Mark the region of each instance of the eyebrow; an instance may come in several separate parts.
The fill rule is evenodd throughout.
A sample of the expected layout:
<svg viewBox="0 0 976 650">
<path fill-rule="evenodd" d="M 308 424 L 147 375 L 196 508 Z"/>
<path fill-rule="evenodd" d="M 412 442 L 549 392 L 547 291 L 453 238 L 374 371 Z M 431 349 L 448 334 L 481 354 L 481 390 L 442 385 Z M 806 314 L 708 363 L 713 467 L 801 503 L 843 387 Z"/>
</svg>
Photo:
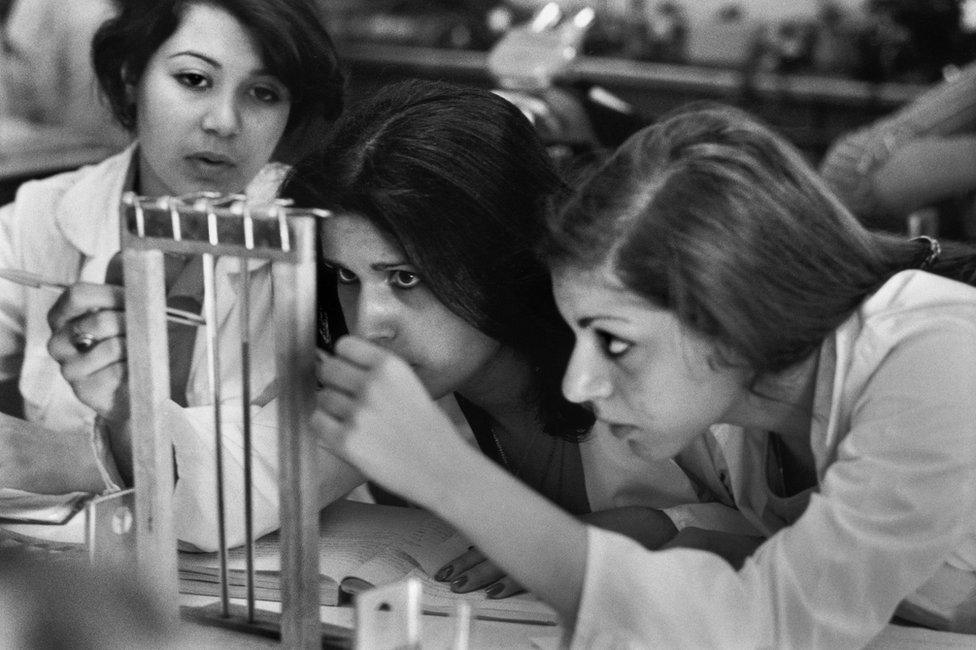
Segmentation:
<svg viewBox="0 0 976 650">
<path fill-rule="evenodd" d="M 585 329 L 593 325 L 595 321 L 604 321 L 604 320 L 616 322 L 626 322 L 626 319 L 620 317 L 606 316 L 590 316 L 578 319 L 576 322 L 579 328 Z"/>
<path fill-rule="evenodd" d="M 167 58 L 172 59 L 181 56 L 190 56 L 200 59 L 217 68 L 223 68 L 222 64 L 217 60 L 205 54 L 192 50 L 183 50 L 172 54 Z M 265 68 L 261 68 L 248 73 L 252 76 L 268 76 L 277 78 L 276 74 Z"/>
<path fill-rule="evenodd" d="M 406 266 L 413 267 L 415 266 L 407 261 L 394 261 L 390 262 L 377 262 L 370 265 L 370 269 L 378 271 L 387 271 Z M 336 260 L 329 258 L 323 257 L 323 261 L 327 264 L 335 266 L 340 266 L 346 269 L 346 265 Z"/>
<path fill-rule="evenodd" d="M 395 262 L 383 262 L 372 264 L 371 268 L 375 270 L 382 271 L 391 270 L 397 267 L 409 266 L 413 267 L 414 265 L 407 261 L 399 261 Z"/>
<path fill-rule="evenodd" d="M 223 68 L 222 64 L 213 58 L 199 52 L 191 50 L 184 50 L 173 53 L 168 57 L 171 59 L 180 56 L 191 56 L 202 60 L 217 68 Z"/>
</svg>

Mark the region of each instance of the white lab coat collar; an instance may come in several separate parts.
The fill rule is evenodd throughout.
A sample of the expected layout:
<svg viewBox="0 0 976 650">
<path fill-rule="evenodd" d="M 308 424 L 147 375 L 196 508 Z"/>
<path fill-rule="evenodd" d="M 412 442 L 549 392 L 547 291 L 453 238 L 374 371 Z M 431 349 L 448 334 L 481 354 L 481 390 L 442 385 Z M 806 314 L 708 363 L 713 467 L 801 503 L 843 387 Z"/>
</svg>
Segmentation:
<svg viewBox="0 0 976 650">
<path fill-rule="evenodd" d="M 67 190 L 56 206 L 55 221 L 68 242 L 86 256 L 92 258 L 107 258 L 119 250 L 120 244 L 119 220 L 120 200 L 136 148 L 134 144 L 119 153 L 94 166 L 82 168 L 78 173 L 85 175 Z M 92 214 L 110 214 L 115 217 L 92 221 Z M 101 271 L 104 276 L 104 267 Z"/>
</svg>

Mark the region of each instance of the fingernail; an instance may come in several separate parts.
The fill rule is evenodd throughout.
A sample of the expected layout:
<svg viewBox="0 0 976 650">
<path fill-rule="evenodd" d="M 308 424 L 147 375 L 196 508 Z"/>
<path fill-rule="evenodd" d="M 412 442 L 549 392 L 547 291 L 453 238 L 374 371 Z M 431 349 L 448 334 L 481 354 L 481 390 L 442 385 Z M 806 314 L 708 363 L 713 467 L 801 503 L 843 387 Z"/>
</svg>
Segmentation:
<svg viewBox="0 0 976 650">
<path fill-rule="evenodd" d="M 449 578 L 453 572 L 453 565 L 447 565 L 439 570 L 435 575 L 434 578 L 436 581 L 443 582 Z"/>
<path fill-rule="evenodd" d="M 467 576 L 462 576 L 451 582 L 451 587 L 452 591 L 456 591 L 464 587 L 467 582 Z"/>
<path fill-rule="evenodd" d="M 504 590 L 504 586 L 500 583 L 495 583 L 487 588 L 485 591 L 486 596 L 489 598 L 496 598 Z"/>
</svg>

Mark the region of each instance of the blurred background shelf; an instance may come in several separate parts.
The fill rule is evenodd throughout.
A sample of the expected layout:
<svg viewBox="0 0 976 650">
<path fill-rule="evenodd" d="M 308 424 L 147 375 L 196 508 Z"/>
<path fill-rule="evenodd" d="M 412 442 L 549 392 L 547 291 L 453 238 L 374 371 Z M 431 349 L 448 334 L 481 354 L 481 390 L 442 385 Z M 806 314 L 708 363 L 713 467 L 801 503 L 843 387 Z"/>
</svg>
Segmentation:
<svg viewBox="0 0 976 650">
<path fill-rule="evenodd" d="M 729 103 L 753 111 L 781 130 L 813 158 L 820 156 L 834 139 L 842 133 L 870 122 L 904 104 L 928 87 L 924 84 L 874 83 L 817 75 L 741 70 L 720 67 L 635 61 L 605 57 L 582 56 L 554 81 L 558 85 L 582 90 L 598 85 L 632 106 L 643 121 L 650 122 L 662 114 L 688 102 L 707 100 Z M 431 78 L 489 87 L 495 85 L 487 66 L 488 53 L 477 51 L 340 41 L 339 50 L 349 70 L 351 101 L 388 82 L 409 77 Z"/>
</svg>

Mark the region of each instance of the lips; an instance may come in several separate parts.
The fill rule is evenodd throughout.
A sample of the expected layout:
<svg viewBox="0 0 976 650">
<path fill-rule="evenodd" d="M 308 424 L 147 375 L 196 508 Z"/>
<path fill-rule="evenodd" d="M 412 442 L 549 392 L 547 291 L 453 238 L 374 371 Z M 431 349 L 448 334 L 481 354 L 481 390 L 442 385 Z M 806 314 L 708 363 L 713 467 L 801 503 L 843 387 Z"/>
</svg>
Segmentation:
<svg viewBox="0 0 976 650">
<path fill-rule="evenodd" d="M 636 427 L 631 425 L 621 424 L 616 424 L 608 423 L 608 429 L 615 438 L 623 440 L 633 437 L 633 435 L 640 430 Z"/>
<path fill-rule="evenodd" d="M 233 158 L 224 154 L 207 151 L 202 151 L 191 154 L 186 157 L 189 162 L 199 168 L 213 170 L 226 170 L 235 167 L 236 164 Z"/>
</svg>

